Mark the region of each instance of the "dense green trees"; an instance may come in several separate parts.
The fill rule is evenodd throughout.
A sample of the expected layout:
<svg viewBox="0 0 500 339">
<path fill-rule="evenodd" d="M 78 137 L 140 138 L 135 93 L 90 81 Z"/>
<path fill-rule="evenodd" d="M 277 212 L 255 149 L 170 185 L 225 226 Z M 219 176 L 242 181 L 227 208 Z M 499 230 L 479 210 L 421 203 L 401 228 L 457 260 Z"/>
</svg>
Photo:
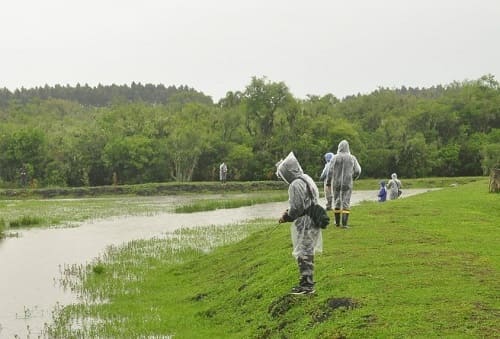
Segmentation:
<svg viewBox="0 0 500 339">
<path fill-rule="evenodd" d="M 363 177 L 388 177 L 393 171 L 402 177 L 482 175 L 489 173 L 489 169 L 500 164 L 500 86 L 493 76 L 488 75 L 476 80 L 424 88 L 379 89 L 369 94 L 352 96 L 340 100 L 331 94 L 320 96 L 311 95 L 304 99 L 294 98 L 285 83 L 254 77 L 243 91 L 230 92 L 216 104 L 202 93 L 184 86 L 178 88 L 134 83 L 130 86 L 59 86 L 17 90 L 13 93 L 0 88 L 0 186 L 13 187 L 20 185 L 20 170 L 24 168 L 32 185 L 51 185 L 70 186 L 201 180 L 217 180 L 219 164 L 224 160 L 229 166 L 229 178 L 233 180 L 265 180 L 274 178 L 274 163 L 291 151 L 295 152 L 306 172 L 317 178 L 323 166 L 323 153 L 335 150 L 342 139 L 347 139 L 363 168 Z"/>
</svg>

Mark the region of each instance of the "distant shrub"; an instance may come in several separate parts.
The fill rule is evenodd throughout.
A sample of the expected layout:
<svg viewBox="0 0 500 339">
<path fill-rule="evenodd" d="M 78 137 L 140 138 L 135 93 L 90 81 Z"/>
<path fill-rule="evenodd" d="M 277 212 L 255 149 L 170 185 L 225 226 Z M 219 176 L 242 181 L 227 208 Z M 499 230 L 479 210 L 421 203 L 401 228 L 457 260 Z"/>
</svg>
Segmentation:
<svg viewBox="0 0 500 339">
<path fill-rule="evenodd" d="M 22 216 L 22 217 L 10 221 L 9 224 L 12 228 L 25 226 L 36 225 L 43 223 L 43 219 L 39 217 L 33 216 Z"/>
</svg>

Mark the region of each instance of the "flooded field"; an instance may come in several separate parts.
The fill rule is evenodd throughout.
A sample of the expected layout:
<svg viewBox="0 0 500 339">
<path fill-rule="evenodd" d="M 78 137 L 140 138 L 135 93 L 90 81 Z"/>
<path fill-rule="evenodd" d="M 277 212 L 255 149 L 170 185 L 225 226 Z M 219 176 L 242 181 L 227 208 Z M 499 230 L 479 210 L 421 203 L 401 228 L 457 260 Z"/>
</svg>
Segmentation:
<svg viewBox="0 0 500 339">
<path fill-rule="evenodd" d="M 1 272 L 0 287 L 0 338 L 37 338 L 42 335 L 44 329 L 51 320 L 54 309 L 76 301 L 76 295 L 60 286 L 60 278 L 64 269 L 72 265 L 90 262 L 105 251 L 108 246 L 122 244 L 135 239 L 148 239 L 154 237 L 161 237 L 179 228 L 214 225 L 227 225 L 260 218 L 277 219 L 287 207 L 287 201 L 276 203 L 269 203 L 231 209 L 186 214 L 160 213 L 149 216 L 126 216 L 109 218 L 82 223 L 78 227 L 33 229 L 19 230 L 17 235 L 0 240 L 0 268 Z M 354 191 L 351 200 L 353 205 L 365 200 L 376 200 L 377 191 Z M 429 191 L 427 189 L 407 189 L 404 197 Z M 158 197 L 157 204 L 173 204 L 175 200 Z M 152 203 L 150 196 L 147 203 Z M 177 197 L 177 201 L 185 198 Z"/>
</svg>

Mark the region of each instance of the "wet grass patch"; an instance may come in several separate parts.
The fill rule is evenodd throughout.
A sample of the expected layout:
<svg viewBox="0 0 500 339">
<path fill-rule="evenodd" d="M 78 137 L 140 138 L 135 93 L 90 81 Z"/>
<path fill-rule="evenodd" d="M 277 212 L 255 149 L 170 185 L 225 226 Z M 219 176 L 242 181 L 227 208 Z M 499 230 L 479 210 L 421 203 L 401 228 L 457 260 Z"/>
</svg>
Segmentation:
<svg viewBox="0 0 500 339">
<path fill-rule="evenodd" d="M 128 328 L 123 333 L 118 329 L 109 331 L 110 323 L 127 322 L 129 315 L 121 312 L 115 313 L 111 300 L 128 303 L 123 310 L 135 309 L 136 297 L 145 290 L 142 284 L 151 284 L 151 275 L 172 280 L 173 287 L 159 290 L 155 282 L 155 288 L 147 287 L 153 294 L 145 298 L 144 302 L 147 306 L 160 293 L 158 302 L 168 302 L 169 296 L 184 285 L 185 272 L 196 272 L 197 268 L 192 267 L 188 264 L 197 258 L 207 256 L 216 248 L 240 241 L 263 227 L 259 221 L 251 224 L 237 224 L 223 227 L 213 226 L 178 230 L 161 238 L 132 241 L 122 246 L 110 246 L 103 256 L 86 265 L 72 265 L 62 269 L 61 285 L 78 293 L 83 301 L 82 304 L 68 306 L 58 314 L 57 325 L 48 329 L 46 335 L 58 337 L 71 337 L 75 334 L 74 323 L 79 322 L 78 333 L 98 333 L 104 337 L 128 337 L 133 333 L 146 337 L 161 335 L 152 333 L 143 336 L 141 330 Z M 192 315 L 197 318 L 210 319 L 218 314 L 218 308 L 206 308 L 203 303 L 211 299 L 212 293 L 202 291 L 185 297 L 177 303 L 195 303 L 203 307 Z M 155 321 L 159 321 L 164 315 L 159 315 Z"/>
<path fill-rule="evenodd" d="M 117 197 L 115 198 L 75 199 L 31 200 L 0 200 L 0 213 L 6 224 L 12 227 L 34 226 L 41 227 L 45 227 L 58 225 L 67 226 L 73 226 L 83 221 L 115 216 L 132 215 L 153 215 L 158 213 L 171 211 L 172 207 L 171 199 L 162 204 L 162 199 L 143 198 L 133 197 Z M 180 204 L 184 201 L 180 199 Z"/>
<path fill-rule="evenodd" d="M 298 296 L 287 294 L 279 297 L 271 303 L 268 309 L 268 312 L 271 317 L 275 319 L 281 317 L 286 314 L 289 310 L 301 301 L 302 296 L 296 297 Z"/>
<path fill-rule="evenodd" d="M 311 325 L 324 322 L 332 318 L 335 311 L 339 312 L 343 312 L 354 309 L 359 307 L 359 302 L 351 298 L 345 297 L 332 297 L 327 299 L 325 303 L 312 311 L 311 314 Z"/>
<path fill-rule="evenodd" d="M 84 221 L 110 217 L 134 215 L 155 215 L 161 213 L 171 213 L 175 211 L 179 213 L 189 213 L 199 211 L 238 207 L 273 201 L 284 201 L 288 198 L 286 192 L 273 192 L 267 191 L 258 193 L 254 192 L 244 193 L 228 193 L 220 195 L 188 195 L 172 197 L 168 196 L 140 197 L 130 197 L 124 196 L 114 197 L 68 199 L 45 199 L 35 200 L 31 199 L 5 200 L 0 200 L 0 214 L 4 220 L 6 228 L 11 227 L 35 226 L 40 227 L 59 226 L 68 227 L 75 226 Z"/>
<path fill-rule="evenodd" d="M 29 216 L 25 215 L 9 221 L 9 227 L 12 228 L 26 227 L 33 226 L 42 225 L 40 224 L 44 223 L 44 219 L 40 217 L 34 216 Z"/>
<path fill-rule="evenodd" d="M 202 211 L 210 211 L 220 209 L 228 209 L 264 203 L 282 201 L 287 201 L 288 197 L 287 192 L 266 192 L 258 195 L 254 195 L 250 197 L 238 197 L 197 200 L 188 204 L 177 207 L 173 210 L 177 213 L 190 213 Z"/>
</svg>

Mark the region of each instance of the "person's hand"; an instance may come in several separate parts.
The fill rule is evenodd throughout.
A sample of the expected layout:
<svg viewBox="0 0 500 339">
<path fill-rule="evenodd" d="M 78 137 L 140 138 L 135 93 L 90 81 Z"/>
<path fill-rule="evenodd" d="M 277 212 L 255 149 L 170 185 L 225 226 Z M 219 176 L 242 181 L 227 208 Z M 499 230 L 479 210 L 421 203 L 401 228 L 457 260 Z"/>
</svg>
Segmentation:
<svg viewBox="0 0 500 339">
<path fill-rule="evenodd" d="M 279 223 L 283 223 L 287 221 L 288 214 L 288 210 L 287 210 L 285 211 L 284 211 L 282 215 L 278 221 Z"/>
</svg>

